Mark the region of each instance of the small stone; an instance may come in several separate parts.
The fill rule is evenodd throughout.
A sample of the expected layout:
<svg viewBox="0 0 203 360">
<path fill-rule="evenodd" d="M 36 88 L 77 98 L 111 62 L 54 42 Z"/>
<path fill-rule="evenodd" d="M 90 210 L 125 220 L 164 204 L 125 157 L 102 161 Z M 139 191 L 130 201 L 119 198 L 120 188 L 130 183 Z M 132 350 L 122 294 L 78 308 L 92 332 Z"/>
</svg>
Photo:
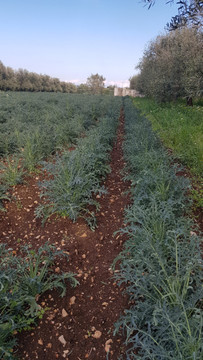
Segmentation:
<svg viewBox="0 0 203 360">
<path fill-rule="evenodd" d="M 109 353 L 111 345 L 109 344 L 113 343 L 112 339 L 110 339 L 106 341 L 105 346 L 105 350 L 108 354 Z"/>
<path fill-rule="evenodd" d="M 64 354 L 68 354 L 69 353 L 69 349 L 63 351 Z"/>
<path fill-rule="evenodd" d="M 55 270 L 56 273 L 59 273 L 60 272 L 60 268 L 58 267 L 56 267 Z"/>
<path fill-rule="evenodd" d="M 85 281 L 88 277 L 88 273 L 85 273 L 84 275 L 84 279 Z"/>
<path fill-rule="evenodd" d="M 93 338 L 98 339 L 101 337 L 102 333 L 101 331 L 96 330 L 94 334 L 92 336 Z"/>
<path fill-rule="evenodd" d="M 86 258 L 86 254 L 83 254 L 82 257 L 84 260 Z"/>
<path fill-rule="evenodd" d="M 41 339 L 39 339 L 38 342 L 39 345 L 43 345 L 43 340 Z"/>
<path fill-rule="evenodd" d="M 67 342 L 66 341 L 63 335 L 61 335 L 58 339 L 63 345 L 64 346 L 65 346 Z"/>
<path fill-rule="evenodd" d="M 64 350 L 63 352 L 63 356 L 65 359 L 67 354 L 68 355 L 69 354 L 69 350 L 67 349 L 68 350 Z"/>
<path fill-rule="evenodd" d="M 74 296 L 70 298 L 69 304 L 71 305 L 75 304 L 76 297 Z"/>
<path fill-rule="evenodd" d="M 107 302 L 103 302 L 102 305 L 103 306 L 108 306 L 108 303 Z"/>
<path fill-rule="evenodd" d="M 47 348 L 52 348 L 52 344 L 50 343 L 48 343 L 47 346 Z"/>
<path fill-rule="evenodd" d="M 68 314 L 64 308 L 62 310 L 62 316 L 63 318 L 68 316 Z"/>
<path fill-rule="evenodd" d="M 87 237 L 87 235 L 88 234 L 84 233 L 80 236 L 83 238 Z"/>
</svg>

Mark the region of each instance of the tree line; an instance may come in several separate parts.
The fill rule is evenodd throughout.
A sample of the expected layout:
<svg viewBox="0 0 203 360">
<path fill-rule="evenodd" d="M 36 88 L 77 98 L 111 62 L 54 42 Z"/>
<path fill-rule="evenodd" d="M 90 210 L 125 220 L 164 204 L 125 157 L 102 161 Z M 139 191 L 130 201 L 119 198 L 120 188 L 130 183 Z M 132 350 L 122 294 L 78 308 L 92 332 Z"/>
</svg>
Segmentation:
<svg viewBox="0 0 203 360">
<path fill-rule="evenodd" d="M 137 67 L 140 71 L 138 75 L 131 77 L 130 82 L 130 87 L 137 90 L 144 95 L 151 97 L 158 101 L 170 101 L 182 97 L 190 98 L 203 96 L 203 32 L 197 27 L 184 27 L 170 32 L 163 36 L 159 36 L 154 40 L 149 43 L 140 62 Z"/>
<path fill-rule="evenodd" d="M 30 72 L 24 69 L 14 70 L 10 67 L 5 66 L 0 60 L 0 90 L 5 91 L 11 90 L 12 91 L 34 91 L 61 92 L 65 92 L 72 93 L 77 92 L 77 88 L 75 84 L 67 82 L 62 82 L 57 78 L 53 78 L 47 75 L 38 74 L 33 72 Z"/>
<path fill-rule="evenodd" d="M 61 81 L 57 78 L 54 78 L 48 75 L 38 74 L 34 72 L 30 72 L 24 69 L 14 70 L 10 67 L 5 66 L 0 60 L 0 91 L 27 91 L 36 92 L 40 91 L 45 92 L 52 92 L 75 93 L 84 93 L 99 94 L 103 93 L 108 94 L 113 94 L 113 87 L 109 87 L 105 88 L 104 85 L 105 78 L 101 75 L 97 74 L 93 74 L 87 78 L 87 82 L 83 84 L 77 86 L 70 82 Z"/>
</svg>

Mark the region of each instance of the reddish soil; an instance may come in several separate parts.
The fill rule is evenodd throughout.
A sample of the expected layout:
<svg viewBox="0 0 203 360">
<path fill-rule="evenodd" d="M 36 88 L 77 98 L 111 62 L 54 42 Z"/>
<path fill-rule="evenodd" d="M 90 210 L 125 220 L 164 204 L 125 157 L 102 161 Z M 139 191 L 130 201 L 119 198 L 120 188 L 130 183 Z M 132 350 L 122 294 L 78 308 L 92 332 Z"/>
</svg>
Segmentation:
<svg viewBox="0 0 203 360">
<path fill-rule="evenodd" d="M 27 359 L 44 359 L 53 360 L 58 359 L 81 360 L 90 359 L 105 360 L 108 352 L 108 359 L 117 360 L 124 351 L 123 343 L 125 339 L 118 336 L 113 336 L 114 324 L 122 313 L 128 306 L 128 300 L 114 280 L 112 275 L 111 264 L 122 249 L 122 245 L 125 240 L 123 235 L 114 233 L 125 225 L 123 210 L 129 204 L 130 198 L 124 193 L 130 188 L 130 183 L 122 180 L 121 170 L 124 166 L 122 147 L 124 118 L 122 112 L 117 137 L 111 156 L 111 171 L 104 184 L 109 193 L 97 198 L 101 207 L 97 215 L 97 221 L 98 227 L 95 232 L 91 231 L 83 219 L 79 219 L 76 223 L 72 223 L 68 218 L 52 218 L 42 227 L 40 221 L 35 219 L 34 212 L 36 206 L 40 203 L 38 182 L 42 175 L 37 175 L 28 179 L 26 183 L 13 188 L 14 200 L 6 203 L 7 212 L 3 213 L 1 221 L 0 239 L 18 252 L 21 245 L 31 244 L 34 249 L 48 242 L 55 245 L 69 254 L 69 263 L 64 261 L 54 264 L 57 272 L 70 271 L 75 273 L 80 284 L 74 289 L 68 283 L 66 297 L 60 298 L 58 291 L 48 292 L 39 299 L 39 304 L 44 308 L 49 307 L 42 320 L 38 320 L 38 325 L 30 331 L 24 332 L 18 335 L 18 344 L 17 355 L 20 360 Z"/>
</svg>

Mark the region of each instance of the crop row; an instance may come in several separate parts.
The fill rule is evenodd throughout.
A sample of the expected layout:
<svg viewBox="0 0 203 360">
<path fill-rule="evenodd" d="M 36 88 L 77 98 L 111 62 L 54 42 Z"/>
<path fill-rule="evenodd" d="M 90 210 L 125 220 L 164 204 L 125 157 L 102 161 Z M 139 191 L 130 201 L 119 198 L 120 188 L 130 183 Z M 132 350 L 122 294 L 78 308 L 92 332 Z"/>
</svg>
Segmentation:
<svg viewBox="0 0 203 360">
<path fill-rule="evenodd" d="M 105 116 L 111 116 L 116 102 L 112 97 L 91 96 L 64 94 L 54 94 L 6 93 L 8 94 L 0 93 L 1 104 L 0 107 L 0 156 L 4 157 L 1 162 L 0 167 L 0 207 L 2 200 L 8 198 L 7 194 L 8 187 L 15 185 L 21 182 L 25 174 L 35 171 L 37 165 L 41 161 L 57 151 L 76 143 L 78 138 L 85 134 Z"/>
<path fill-rule="evenodd" d="M 127 164 L 128 176 L 132 184 L 132 203 L 126 210 L 125 217 L 126 227 L 120 231 L 128 234 L 128 239 L 122 252 L 115 261 L 120 263 L 120 271 L 116 276 L 120 284 L 124 283 L 130 300 L 130 305 L 116 325 L 116 332 L 121 330 L 126 334 L 127 354 L 127 359 L 158 360 L 200 360 L 202 353 L 202 322 L 201 303 L 202 293 L 200 269 L 202 263 L 200 253 L 200 238 L 198 232 L 191 220 L 185 216 L 190 206 L 186 196 L 189 187 L 189 183 L 184 176 L 180 176 L 180 168 L 175 165 L 173 158 L 168 156 L 160 141 L 152 130 L 149 121 L 145 119 L 133 105 L 130 99 L 125 99 L 126 134 L 125 139 L 124 152 Z"/>
<path fill-rule="evenodd" d="M 93 230 L 96 225 L 96 221 L 94 209 L 95 205 L 97 210 L 99 205 L 93 197 L 93 195 L 100 194 L 105 191 L 101 183 L 105 176 L 110 170 L 108 162 L 109 158 L 109 153 L 112 146 L 116 131 L 120 109 L 120 99 L 113 101 L 111 107 L 111 113 L 101 119 L 96 126 L 89 130 L 85 137 L 79 139 L 75 150 L 71 151 L 64 151 L 61 156 L 56 156 L 54 162 L 44 162 L 44 169 L 49 175 L 49 179 L 43 181 L 40 185 L 41 191 L 41 195 L 46 201 L 38 207 L 36 211 L 37 217 L 42 217 L 44 222 L 51 214 L 57 214 L 70 217 L 74 221 L 80 216 L 84 217 Z"/>
<path fill-rule="evenodd" d="M 72 143 L 77 139 L 78 135 L 86 130 L 98 120 L 98 118 L 105 115 L 111 101 L 111 97 L 63 94 L 31 93 L 18 93 L 14 92 L 0 93 L 0 156 L 3 156 L 21 151 L 22 150 L 25 152 L 34 147 L 39 159 L 50 154 L 57 148 L 65 144 Z"/>
<path fill-rule="evenodd" d="M 43 220 L 54 213 L 70 217 L 73 221 L 79 216 L 84 216 L 93 230 L 96 225 L 94 210 L 99 208 L 92 195 L 106 191 L 100 183 L 110 169 L 108 163 L 109 155 L 115 136 L 121 104 L 121 99 L 109 98 L 108 102 L 103 100 L 103 105 L 99 103 L 99 110 L 96 106 L 93 113 L 98 113 L 94 119 L 91 128 L 78 139 L 76 149 L 71 151 L 65 150 L 43 163 L 48 179 L 43 181 L 40 186 L 42 191 L 43 203 L 36 211 L 36 216 L 43 216 Z M 28 246 L 20 249 L 20 255 L 5 245 L 0 243 L 0 358 L 7 359 L 15 359 L 13 348 L 16 344 L 15 335 L 20 331 L 30 329 L 48 308 L 42 309 L 37 302 L 41 294 L 54 288 L 61 290 L 61 296 L 65 295 L 67 279 L 74 287 L 78 283 L 73 273 L 56 274 L 54 263 L 67 254 L 57 250 L 53 245 L 47 244 L 36 251 Z"/>
</svg>

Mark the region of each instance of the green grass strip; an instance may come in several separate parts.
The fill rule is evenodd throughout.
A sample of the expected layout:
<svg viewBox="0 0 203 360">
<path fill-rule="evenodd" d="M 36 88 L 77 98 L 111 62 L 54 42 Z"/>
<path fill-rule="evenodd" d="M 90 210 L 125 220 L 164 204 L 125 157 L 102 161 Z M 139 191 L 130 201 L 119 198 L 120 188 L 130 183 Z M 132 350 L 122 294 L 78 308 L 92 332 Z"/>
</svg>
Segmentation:
<svg viewBox="0 0 203 360">
<path fill-rule="evenodd" d="M 203 176 L 203 107 L 199 102 L 192 107 L 187 106 L 183 103 L 179 102 L 175 103 L 158 104 L 153 100 L 146 98 L 136 98 L 134 101 L 135 106 L 151 121 L 153 130 L 157 132 L 163 141 L 165 146 L 172 149 L 175 156 L 179 158 L 182 163 L 190 168 L 193 174 L 200 176 Z"/>
</svg>

